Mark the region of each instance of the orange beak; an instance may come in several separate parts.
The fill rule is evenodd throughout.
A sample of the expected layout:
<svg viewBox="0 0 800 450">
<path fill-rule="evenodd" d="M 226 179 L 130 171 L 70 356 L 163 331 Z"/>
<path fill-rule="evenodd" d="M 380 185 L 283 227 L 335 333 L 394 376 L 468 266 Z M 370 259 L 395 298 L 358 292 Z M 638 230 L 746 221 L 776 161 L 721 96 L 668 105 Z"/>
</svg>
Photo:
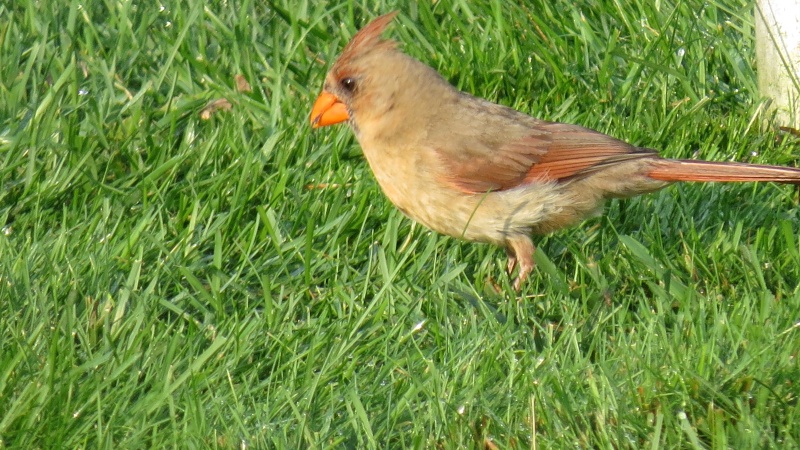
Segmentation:
<svg viewBox="0 0 800 450">
<path fill-rule="evenodd" d="M 346 106 L 334 95 L 326 91 L 322 91 L 314 103 L 310 116 L 311 126 L 315 128 L 331 125 L 343 122 L 349 119 L 349 115 Z"/>
</svg>

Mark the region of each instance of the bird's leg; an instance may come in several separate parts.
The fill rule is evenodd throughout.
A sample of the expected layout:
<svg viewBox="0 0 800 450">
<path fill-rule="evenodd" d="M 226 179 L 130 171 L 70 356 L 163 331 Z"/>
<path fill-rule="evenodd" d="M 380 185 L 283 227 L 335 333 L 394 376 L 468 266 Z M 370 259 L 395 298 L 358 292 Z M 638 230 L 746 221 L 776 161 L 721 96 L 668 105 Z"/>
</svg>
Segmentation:
<svg viewBox="0 0 800 450">
<path fill-rule="evenodd" d="M 515 291 L 519 291 L 521 286 L 535 266 L 533 259 L 533 255 L 535 248 L 530 238 L 524 234 L 519 236 L 515 236 L 507 240 L 507 244 L 506 251 L 509 258 L 508 266 L 510 274 L 515 266 L 519 266 L 518 274 L 513 283 L 513 287 Z"/>
<path fill-rule="evenodd" d="M 507 272 L 510 277 L 517 265 L 517 260 L 516 255 L 510 247 L 506 247 L 506 252 L 508 260 L 507 265 Z"/>
</svg>

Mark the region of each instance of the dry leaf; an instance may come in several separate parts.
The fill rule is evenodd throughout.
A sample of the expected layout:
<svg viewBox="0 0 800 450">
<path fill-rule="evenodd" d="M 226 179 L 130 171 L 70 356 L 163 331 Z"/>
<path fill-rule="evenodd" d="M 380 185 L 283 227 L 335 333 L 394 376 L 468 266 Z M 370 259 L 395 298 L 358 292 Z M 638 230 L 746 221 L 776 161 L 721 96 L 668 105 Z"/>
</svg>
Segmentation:
<svg viewBox="0 0 800 450">
<path fill-rule="evenodd" d="M 204 107 L 200 113 L 200 118 L 203 120 L 209 120 L 214 113 L 221 110 L 228 111 L 232 109 L 232 104 L 225 98 L 220 98 L 210 102 Z"/>
<path fill-rule="evenodd" d="M 236 88 L 238 92 L 243 93 L 248 93 L 253 91 L 250 85 L 243 75 L 237 74 L 235 76 Z"/>
</svg>

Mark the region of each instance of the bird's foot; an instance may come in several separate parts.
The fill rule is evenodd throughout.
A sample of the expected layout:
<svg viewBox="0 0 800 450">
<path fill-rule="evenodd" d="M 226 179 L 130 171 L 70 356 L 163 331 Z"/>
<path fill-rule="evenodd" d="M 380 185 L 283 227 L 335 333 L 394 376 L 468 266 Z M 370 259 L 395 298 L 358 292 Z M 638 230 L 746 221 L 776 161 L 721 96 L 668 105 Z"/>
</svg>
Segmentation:
<svg viewBox="0 0 800 450">
<path fill-rule="evenodd" d="M 517 276 L 514 280 L 512 286 L 515 291 L 519 292 L 523 283 L 536 265 L 533 260 L 533 255 L 535 248 L 529 237 L 523 235 L 508 240 L 506 250 L 509 259 L 508 264 L 509 276 L 514 268 L 518 266 L 518 272 Z"/>
</svg>

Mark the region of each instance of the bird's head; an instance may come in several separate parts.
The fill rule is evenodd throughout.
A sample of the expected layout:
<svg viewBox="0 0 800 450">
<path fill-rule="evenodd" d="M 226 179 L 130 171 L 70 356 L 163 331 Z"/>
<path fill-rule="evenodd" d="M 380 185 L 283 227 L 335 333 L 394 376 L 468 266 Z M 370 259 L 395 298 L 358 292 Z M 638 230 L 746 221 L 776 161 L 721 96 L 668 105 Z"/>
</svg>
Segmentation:
<svg viewBox="0 0 800 450">
<path fill-rule="evenodd" d="M 382 33 L 398 13 L 392 12 L 376 18 L 356 34 L 349 42 L 328 72 L 321 92 L 314 103 L 310 117 L 311 126 L 315 128 L 346 122 L 353 128 L 358 136 L 361 128 L 388 132 L 388 127 L 402 124 L 407 127 L 415 125 L 414 120 L 422 120 L 429 103 L 442 96 L 429 95 L 438 85 L 446 89 L 452 89 L 433 69 L 398 50 L 396 41 L 381 38 Z M 407 113 L 399 120 L 393 115 Z"/>
<path fill-rule="evenodd" d="M 397 51 L 395 42 L 381 38 L 382 33 L 397 14 L 393 11 L 374 20 L 358 32 L 350 41 L 327 73 L 322 91 L 317 98 L 312 109 L 310 119 L 312 127 L 316 128 L 349 121 L 352 126 L 357 127 L 356 119 L 366 119 L 365 115 L 373 114 L 380 110 L 391 96 L 391 86 L 387 85 L 389 81 L 397 78 L 398 74 L 391 75 L 396 69 Z"/>
</svg>

